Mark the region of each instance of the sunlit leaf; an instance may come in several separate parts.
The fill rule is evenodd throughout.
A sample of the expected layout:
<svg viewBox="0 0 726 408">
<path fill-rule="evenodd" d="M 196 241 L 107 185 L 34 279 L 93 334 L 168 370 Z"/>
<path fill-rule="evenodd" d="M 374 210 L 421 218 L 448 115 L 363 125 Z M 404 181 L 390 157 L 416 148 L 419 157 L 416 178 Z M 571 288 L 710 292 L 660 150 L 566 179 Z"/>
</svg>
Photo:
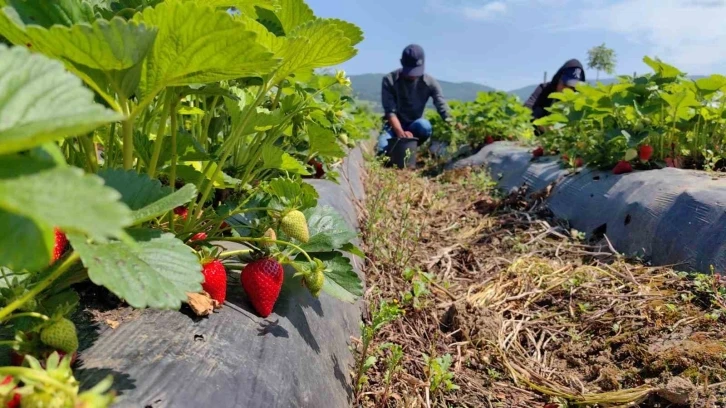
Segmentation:
<svg viewBox="0 0 726 408">
<path fill-rule="evenodd" d="M 5 153 L 25 150 L 60 138 L 79 135 L 90 131 L 101 125 L 122 119 L 122 115 L 107 109 L 93 101 L 93 93 L 83 86 L 79 79 L 64 70 L 61 64 L 40 55 L 34 55 L 25 49 L 18 47 L 9 49 L 0 43 L 0 96 L 0 145 L 0 153 Z"/>
<path fill-rule="evenodd" d="M 210 7 L 190 2 L 165 2 L 135 15 L 133 20 L 145 22 L 159 29 L 155 43 L 147 58 L 142 71 L 140 87 L 145 97 L 156 94 L 165 87 L 207 83 L 250 76 L 258 76 L 270 72 L 277 64 L 271 52 L 256 42 L 256 34 L 245 29 L 245 25 L 222 11 L 215 11 Z"/>
</svg>

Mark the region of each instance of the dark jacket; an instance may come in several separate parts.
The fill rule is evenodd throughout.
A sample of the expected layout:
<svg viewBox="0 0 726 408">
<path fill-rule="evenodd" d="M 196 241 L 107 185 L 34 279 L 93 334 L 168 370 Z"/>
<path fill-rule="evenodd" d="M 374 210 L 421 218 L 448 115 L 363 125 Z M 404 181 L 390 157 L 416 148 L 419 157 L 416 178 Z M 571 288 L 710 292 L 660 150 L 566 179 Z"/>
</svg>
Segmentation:
<svg viewBox="0 0 726 408">
<path fill-rule="evenodd" d="M 544 83 L 539 85 L 525 103 L 524 105 L 532 110 L 532 115 L 534 120 L 547 116 L 549 112 L 545 110 L 552 105 L 553 99 L 548 98 L 556 89 L 557 85 L 560 81 L 563 71 L 568 68 L 579 68 L 583 70 L 583 81 L 584 79 L 584 69 L 581 63 L 577 59 L 572 59 L 568 61 L 559 69 L 550 82 Z"/>
<path fill-rule="evenodd" d="M 434 78 L 427 74 L 413 80 L 408 80 L 400 76 L 400 69 L 390 73 L 383 78 L 382 85 L 382 103 L 386 119 L 392 114 L 396 114 L 403 126 L 406 127 L 416 120 L 422 117 L 428 101 L 431 97 L 439 114 L 445 119 L 451 117 L 449 107 L 443 96 L 440 85 Z"/>
</svg>

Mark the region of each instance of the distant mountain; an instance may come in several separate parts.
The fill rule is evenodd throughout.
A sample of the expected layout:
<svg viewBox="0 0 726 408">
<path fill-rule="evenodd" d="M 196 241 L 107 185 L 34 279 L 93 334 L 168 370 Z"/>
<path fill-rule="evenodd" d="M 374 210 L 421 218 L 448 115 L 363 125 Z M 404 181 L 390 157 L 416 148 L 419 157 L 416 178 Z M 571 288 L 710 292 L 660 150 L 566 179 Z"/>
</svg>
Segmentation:
<svg viewBox="0 0 726 408">
<path fill-rule="evenodd" d="M 355 95 L 358 99 L 370 102 L 377 110 L 381 111 L 381 94 L 381 82 L 385 74 L 363 74 L 361 75 L 351 75 L 350 77 Z M 488 86 L 471 82 L 457 83 L 439 80 L 444 96 L 448 100 L 452 100 L 471 101 L 475 99 L 478 92 L 486 92 L 496 90 Z"/>
</svg>

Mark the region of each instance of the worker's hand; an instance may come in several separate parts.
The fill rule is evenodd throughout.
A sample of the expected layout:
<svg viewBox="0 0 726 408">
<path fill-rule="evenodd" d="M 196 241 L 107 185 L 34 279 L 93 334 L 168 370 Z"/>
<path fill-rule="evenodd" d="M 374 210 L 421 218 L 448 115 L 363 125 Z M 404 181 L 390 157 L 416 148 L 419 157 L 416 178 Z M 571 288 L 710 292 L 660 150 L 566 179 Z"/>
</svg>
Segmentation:
<svg viewBox="0 0 726 408">
<path fill-rule="evenodd" d="M 408 131 L 404 131 L 402 136 L 400 137 L 405 138 L 413 138 L 413 136 L 412 132 Z"/>
</svg>

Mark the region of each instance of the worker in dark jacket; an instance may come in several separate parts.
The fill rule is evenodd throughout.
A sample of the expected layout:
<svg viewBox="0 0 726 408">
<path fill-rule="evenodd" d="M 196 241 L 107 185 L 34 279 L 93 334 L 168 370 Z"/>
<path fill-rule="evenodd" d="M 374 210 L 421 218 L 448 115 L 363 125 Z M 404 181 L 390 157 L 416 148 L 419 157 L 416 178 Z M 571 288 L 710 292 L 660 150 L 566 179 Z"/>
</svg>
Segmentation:
<svg viewBox="0 0 726 408">
<path fill-rule="evenodd" d="M 425 60 L 423 48 L 414 44 L 407 46 L 404 50 L 400 61 L 402 68 L 392 72 L 384 77 L 382 83 L 382 102 L 386 123 L 378 142 L 378 150 L 380 154 L 385 151 L 391 138 L 417 138 L 419 145 L 427 141 L 432 133 L 432 124 L 423 117 L 427 102 L 431 97 L 438 112 L 445 121 L 452 122 L 449 106 L 443 97 L 440 85 L 434 78 L 424 72 Z"/>
<path fill-rule="evenodd" d="M 585 72 L 581 63 L 575 59 L 571 59 L 562 66 L 553 77 L 551 81 L 539 85 L 525 103 L 525 106 L 532 110 L 533 121 L 548 115 L 550 113 L 545 109 L 551 106 L 554 100 L 550 99 L 550 95 L 555 92 L 561 92 L 566 88 L 574 89 L 579 82 L 585 81 Z M 543 130 L 536 127 L 535 134 L 541 134 Z"/>
</svg>

